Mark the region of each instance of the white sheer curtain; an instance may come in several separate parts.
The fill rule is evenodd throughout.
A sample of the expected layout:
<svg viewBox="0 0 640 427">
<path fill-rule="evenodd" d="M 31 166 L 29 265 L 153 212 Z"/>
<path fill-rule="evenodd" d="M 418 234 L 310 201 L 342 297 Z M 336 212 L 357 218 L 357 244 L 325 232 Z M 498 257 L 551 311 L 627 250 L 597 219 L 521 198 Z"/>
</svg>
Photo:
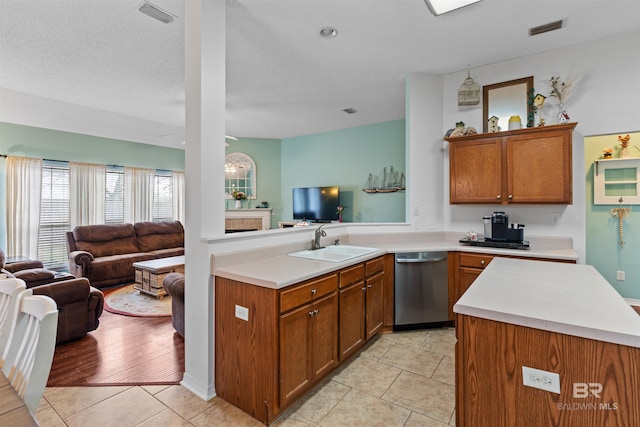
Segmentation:
<svg viewBox="0 0 640 427">
<path fill-rule="evenodd" d="M 80 225 L 105 224 L 106 165 L 84 163 L 69 162 L 70 184 L 70 212 L 71 228 Z"/>
<path fill-rule="evenodd" d="M 42 175 L 42 159 L 37 159 L 10 156 L 7 158 L 6 179 L 7 233 L 7 256 L 24 256 L 30 259 L 37 259 L 38 238 L 39 230 Z"/>
<path fill-rule="evenodd" d="M 153 217 L 153 195 L 155 170 L 151 169 L 135 168 L 124 167 L 124 221 L 127 223 L 133 223 L 143 221 L 152 221 Z"/>
<path fill-rule="evenodd" d="M 173 209 L 173 219 L 178 220 L 184 225 L 185 209 L 185 178 L 184 172 L 178 172 L 174 171 L 172 174 L 172 187 Z"/>
</svg>

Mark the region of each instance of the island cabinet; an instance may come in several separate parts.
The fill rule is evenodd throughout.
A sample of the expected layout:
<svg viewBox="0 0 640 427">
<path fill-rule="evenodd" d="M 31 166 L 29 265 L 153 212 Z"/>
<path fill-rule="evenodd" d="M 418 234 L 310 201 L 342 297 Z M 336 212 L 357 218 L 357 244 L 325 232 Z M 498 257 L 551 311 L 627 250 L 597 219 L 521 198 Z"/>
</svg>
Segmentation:
<svg viewBox="0 0 640 427">
<path fill-rule="evenodd" d="M 282 406 L 288 405 L 301 394 L 313 383 L 336 367 L 338 363 L 337 345 L 338 327 L 337 275 L 333 274 L 280 293 L 280 313 L 279 321 L 280 341 L 279 345 L 280 395 L 280 402 Z"/>
<path fill-rule="evenodd" d="M 565 124 L 449 138 L 450 184 L 450 204 L 572 204 L 572 132 L 577 123 Z"/>
<path fill-rule="evenodd" d="M 393 284 L 385 273 L 385 267 L 393 257 L 386 255 L 280 289 L 269 288 L 220 277 L 215 277 L 215 385 L 217 395 L 267 425 L 320 380 L 364 345 L 367 340 L 387 326 L 387 319 L 392 318 L 386 298 L 393 302 Z"/>
<path fill-rule="evenodd" d="M 339 345 L 340 361 L 344 360 L 353 354 L 367 341 L 381 330 L 384 324 L 384 293 L 385 277 L 384 272 L 385 258 L 381 257 L 346 269 L 340 272 L 339 281 L 340 293 Z"/>
<path fill-rule="evenodd" d="M 454 320 L 453 306 L 457 300 L 461 297 L 493 259 L 497 257 L 516 258 L 542 261 L 546 261 L 568 263 L 576 263 L 576 261 L 544 258 L 537 258 L 524 256 L 520 257 L 511 255 L 494 255 L 482 253 L 464 252 L 449 253 L 449 319 Z"/>
</svg>

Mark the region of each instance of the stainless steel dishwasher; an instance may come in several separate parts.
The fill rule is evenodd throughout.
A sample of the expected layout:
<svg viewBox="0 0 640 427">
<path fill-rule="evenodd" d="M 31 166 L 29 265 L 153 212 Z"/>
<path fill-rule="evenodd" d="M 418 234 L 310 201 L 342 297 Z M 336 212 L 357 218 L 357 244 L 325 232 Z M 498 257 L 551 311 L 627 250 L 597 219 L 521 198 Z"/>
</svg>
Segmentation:
<svg viewBox="0 0 640 427">
<path fill-rule="evenodd" d="M 448 271 L 447 252 L 443 251 L 436 252 L 416 252 L 396 253 L 395 260 L 395 288 L 394 299 L 395 315 L 394 330 L 444 326 L 451 323 L 448 319 Z"/>
</svg>

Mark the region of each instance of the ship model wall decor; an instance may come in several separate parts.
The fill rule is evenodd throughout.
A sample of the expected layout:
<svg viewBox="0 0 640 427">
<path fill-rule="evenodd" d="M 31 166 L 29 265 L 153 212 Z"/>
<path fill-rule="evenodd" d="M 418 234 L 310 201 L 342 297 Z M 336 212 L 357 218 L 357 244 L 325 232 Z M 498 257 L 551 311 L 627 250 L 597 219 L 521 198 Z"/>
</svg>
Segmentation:
<svg viewBox="0 0 640 427">
<path fill-rule="evenodd" d="M 396 171 L 392 165 L 388 168 L 385 166 L 379 175 L 374 175 L 370 172 L 366 183 L 363 188 L 363 191 L 367 193 L 387 193 L 405 190 L 405 182 L 406 180 L 404 172 Z"/>
</svg>

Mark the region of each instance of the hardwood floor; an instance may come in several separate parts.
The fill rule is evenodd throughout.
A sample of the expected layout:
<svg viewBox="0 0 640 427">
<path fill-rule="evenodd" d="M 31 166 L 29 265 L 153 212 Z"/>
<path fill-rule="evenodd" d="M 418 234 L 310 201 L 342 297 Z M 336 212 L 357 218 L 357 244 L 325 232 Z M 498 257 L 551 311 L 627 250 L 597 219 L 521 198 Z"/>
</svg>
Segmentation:
<svg viewBox="0 0 640 427">
<path fill-rule="evenodd" d="M 70 386 L 122 385 L 149 385 L 180 384 L 184 370 L 184 340 L 173 328 L 170 317 L 134 317 L 115 314 L 103 311 L 98 329 L 89 333 L 85 338 L 56 347 L 52 367 L 47 386 L 51 387 Z"/>
</svg>

